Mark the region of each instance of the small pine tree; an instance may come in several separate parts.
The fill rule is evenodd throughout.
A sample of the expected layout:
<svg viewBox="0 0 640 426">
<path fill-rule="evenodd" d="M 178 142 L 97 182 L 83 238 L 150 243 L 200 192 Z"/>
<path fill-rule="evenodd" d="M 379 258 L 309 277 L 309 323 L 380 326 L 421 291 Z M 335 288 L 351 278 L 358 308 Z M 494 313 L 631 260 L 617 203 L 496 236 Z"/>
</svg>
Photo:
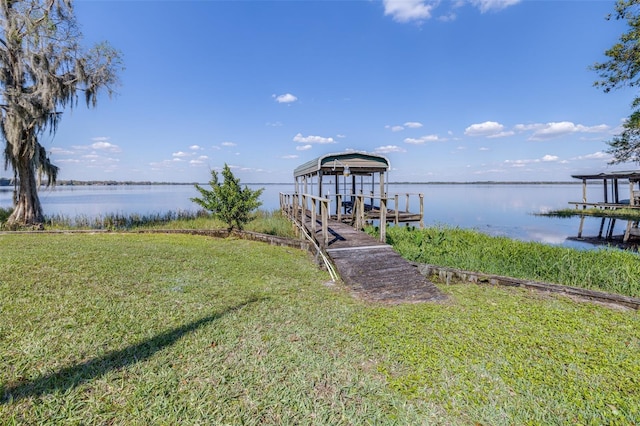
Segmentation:
<svg viewBox="0 0 640 426">
<path fill-rule="evenodd" d="M 220 184 L 218 178 L 218 173 L 214 170 L 211 171 L 211 179 L 209 183 L 212 189 L 208 190 L 196 184 L 195 186 L 202 196 L 202 198 L 191 198 L 191 200 L 212 213 L 214 217 L 226 223 L 229 231 L 235 228 L 242 230 L 244 225 L 255 218 L 250 214 L 263 204 L 258 200 L 264 189 L 252 190 L 246 186 L 241 188 L 239 179 L 235 178 L 229 166 L 225 163 L 222 173 L 224 181 Z"/>
</svg>

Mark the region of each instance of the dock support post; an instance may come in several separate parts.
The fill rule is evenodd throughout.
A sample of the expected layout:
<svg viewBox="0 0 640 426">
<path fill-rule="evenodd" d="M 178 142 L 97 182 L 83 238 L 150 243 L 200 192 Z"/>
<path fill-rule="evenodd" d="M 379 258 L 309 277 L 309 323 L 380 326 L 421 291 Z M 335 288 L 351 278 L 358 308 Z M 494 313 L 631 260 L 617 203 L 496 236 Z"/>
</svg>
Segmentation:
<svg viewBox="0 0 640 426">
<path fill-rule="evenodd" d="M 423 229 L 424 227 L 424 219 L 423 221 L 424 215 L 424 194 L 420 193 L 419 195 L 420 203 L 420 229 Z"/>
<path fill-rule="evenodd" d="M 626 229 L 623 239 L 623 243 L 627 243 L 629 239 L 630 235 L 630 233 L 633 223 L 630 219 L 629 221 L 628 219 Z"/>
<path fill-rule="evenodd" d="M 321 208 L 322 226 L 322 230 L 324 245 L 325 247 L 328 246 L 329 240 L 328 225 L 329 203 L 328 199 L 324 201 L 321 201 Z"/>
<path fill-rule="evenodd" d="M 397 226 L 399 223 L 399 196 L 397 193 L 394 198 L 395 208 L 395 220 L 394 224 Z M 408 199 L 409 195 L 407 193 L 407 207 L 408 205 Z M 408 207 L 406 211 L 408 212 Z"/>
<path fill-rule="evenodd" d="M 577 237 L 580 238 L 582 237 L 583 228 L 584 226 L 585 216 L 581 216 L 579 228 Z"/>
<path fill-rule="evenodd" d="M 312 200 L 311 207 L 311 229 L 315 237 L 316 229 L 316 204 L 315 200 Z"/>
<path fill-rule="evenodd" d="M 298 220 L 299 201 L 299 197 L 298 193 L 294 193 L 293 195 L 292 202 L 292 210 L 291 214 L 293 215 L 294 220 Z"/>
<path fill-rule="evenodd" d="M 364 228 L 364 194 L 357 194 L 355 197 L 355 203 L 352 212 L 355 216 L 355 225 L 356 229 L 360 229 Z"/>
<path fill-rule="evenodd" d="M 387 213 L 387 199 L 386 195 L 381 197 L 380 202 L 380 242 L 386 242 L 386 231 L 387 219 L 386 215 Z"/>
</svg>

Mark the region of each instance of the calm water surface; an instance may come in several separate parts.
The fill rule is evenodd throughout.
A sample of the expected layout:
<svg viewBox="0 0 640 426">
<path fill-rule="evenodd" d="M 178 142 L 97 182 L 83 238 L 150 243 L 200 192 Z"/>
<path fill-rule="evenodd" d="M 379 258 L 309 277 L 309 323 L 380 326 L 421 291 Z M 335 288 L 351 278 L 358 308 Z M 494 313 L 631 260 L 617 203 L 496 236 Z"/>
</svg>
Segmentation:
<svg viewBox="0 0 640 426">
<path fill-rule="evenodd" d="M 486 233 L 524 240 L 575 247 L 591 247 L 585 243 L 568 241 L 567 237 L 577 236 L 580 218 L 553 218 L 537 216 L 533 214 L 568 207 L 568 201 L 580 201 L 582 196 L 582 186 L 577 184 L 530 185 L 480 184 L 390 184 L 388 193 L 424 193 L 425 207 L 425 225 L 446 225 L 477 229 Z M 114 213 L 123 214 L 160 214 L 172 211 L 196 211 L 199 207 L 189 199 L 200 195 L 192 185 L 145 185 L 139 186 L 59 186 L 52 190 L 42 190 L 40 196 L 46 216 L 61 215 L 68 217 L 96 217 Z M 279 192 L 294 192 L 293 184 L 274 184 L 252 185 L 251 189 L 264 188 L 262 197 L 263 209 L 272 210 L 279 208 Z M 583 236 L 594 236 L 598 234 L 600 223 L 599 218 L 586 218 Z M 0 192 L 0 207 L 7 207 L 11 205 L 12 188 L 1 187 Z M 601 186 L 588 187 L 588 199 L 593 201 L 601 199 Z M 614 233 L 623 234 L 626 222 L 620 220 Z M 417 197 L 412 197 L 411 211 L 419 211 Z M 403 197 L 399 205 L 404 206 Z"/>
</svg>

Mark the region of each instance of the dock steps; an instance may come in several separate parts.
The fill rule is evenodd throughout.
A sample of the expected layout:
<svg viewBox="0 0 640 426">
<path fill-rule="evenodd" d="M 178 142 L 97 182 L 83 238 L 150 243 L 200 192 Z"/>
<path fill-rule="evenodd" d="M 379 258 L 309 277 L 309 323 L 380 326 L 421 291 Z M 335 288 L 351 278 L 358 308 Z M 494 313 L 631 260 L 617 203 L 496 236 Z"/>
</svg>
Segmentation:
<svg viewBox="0 0 640 426">
<path fill-rule="evenodd" d="M 445 300 L 446 296 L 411 263 L 402 257 L 390 245 L 380 242 L 367 234 L 341 222 L 329 220 L 330 233 L 335 237 L 326 245 L 322 245 L 323 250 L 330 258 L 342 280 L 357 297 L 368 301 L 394 304 L 409 303 L 431 302 Z"/>
</svg>

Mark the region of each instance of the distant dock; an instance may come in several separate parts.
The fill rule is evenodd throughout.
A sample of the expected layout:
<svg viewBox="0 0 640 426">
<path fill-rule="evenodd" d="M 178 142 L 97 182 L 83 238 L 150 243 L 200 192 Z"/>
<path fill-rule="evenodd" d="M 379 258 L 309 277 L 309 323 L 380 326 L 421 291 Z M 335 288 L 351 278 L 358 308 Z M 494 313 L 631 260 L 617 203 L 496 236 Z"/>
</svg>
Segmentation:
<svg viewBox="0 0 640 426">
<path fill-rule="evenodd" d="M 582 201 L 570 201 L 569 204 L 579 208 L 585 209 L 589 207 L 605 210 L 630 209 L 640 209 L 640 171 L 614 171 L 614 172 L 580 175 L 572 175 L 573 178 L 582 180 Z M 584 218 L 582 216 L 577 237 L 573 239 L 591 242 L 601 240 L 605 241 L 614 239 L 613 231 L 617 218 L 602 218 L 598 237 L 582 237 Z M 638 226 L 638 221 L 628 220 L 625 232 L 622 238 L 622 243 L 626 243 L 632 238 L 640 238 L 640 230 Z M 600 201 L 587 201 L 587 184 L 594 181 L 603 188 L 603 197 Z M 621 198 L 621 194 L 625 194 L 624 190 L 620 190 L 620 184 L 628 186 L 628 198 Z"/>
<path fill-rule="evenodd" d="M 640 209 L 640 188 L 638 187 L 640 182 L 640 171 L 620 171 L 615 172 L 581 175 L 572 175 L 573 178 L 582 180 L 582 201 L 568 202 L 578 208 L 581 206 L 584 209 L 588 207 L 593 207 L 605 209 L 614 209 L 625 208 Z M 587 200 L 587 184 L 591 181 L 601 181 L 600 185 L 603 187 L 603 196 L 602 200 L 592 201 Z M 628 198 L 621 198 L 621 194 L 625 192 L 620 190 L 620 183 L 624 183 L 628 183 Z"/>
</svg>

